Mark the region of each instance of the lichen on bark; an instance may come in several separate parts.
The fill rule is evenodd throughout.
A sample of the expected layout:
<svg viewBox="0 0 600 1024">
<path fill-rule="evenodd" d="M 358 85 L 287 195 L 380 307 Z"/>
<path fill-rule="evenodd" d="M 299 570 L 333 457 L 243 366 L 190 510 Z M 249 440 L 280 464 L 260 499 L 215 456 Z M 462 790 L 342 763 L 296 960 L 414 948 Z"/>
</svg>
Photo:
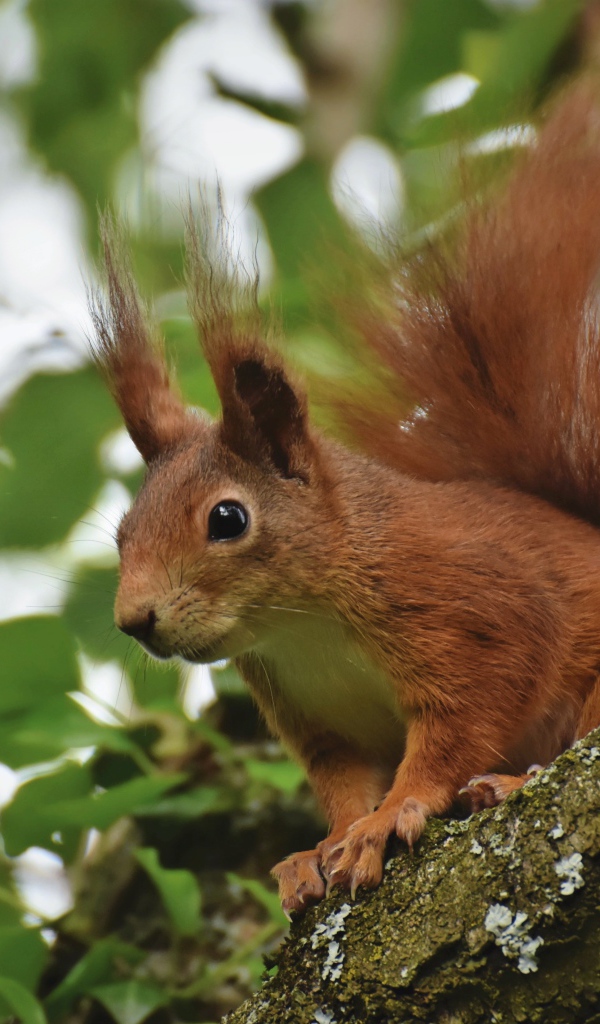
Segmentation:
<svg viewBox="0 0 600 1024">
<path fill-rule="evenodd" d="M 377 891 L 359 894 L 355 903 L 338 891 L 294 924 L 276 959 L 277 973 L 267 979 L 260 992 L 224 1020 L 229 1024 L 430 1024 L 600 1024 L 600 732 L 598 728 L 499 807 L 464 820 L 431 821 L 412 858 L 398 844 L 386 866 L 383 884 Z"/>
</svg>

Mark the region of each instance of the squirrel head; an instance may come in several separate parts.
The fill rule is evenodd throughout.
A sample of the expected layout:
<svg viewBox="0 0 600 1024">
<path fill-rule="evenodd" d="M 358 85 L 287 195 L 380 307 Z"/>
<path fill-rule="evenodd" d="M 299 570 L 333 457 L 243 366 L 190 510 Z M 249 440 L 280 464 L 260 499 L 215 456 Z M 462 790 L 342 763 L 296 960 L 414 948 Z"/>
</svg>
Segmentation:
<svg viewBox="0 0 600 1024">
<path fill-rule="evenodd" d="M 222 418 L 215 423 L 187 408 L 170 377 L 161 348 L 136 291 L 130 269 L 107 248 L 108 304 L 96 299 L 92 309 L 97 335 L 95 355 L 121 410 L 128 430 L 147 465 L 147 477 L 134 503 L 119 526 L 120 582 L 115 608 L 115 623 L 157 657 L 179 656 L 198 663 L 236 656 L 259 645 L 269 632 L 273 611 L 303 599 L 323 586 L 324 574 L 318 566 L 318 550 L 331 544 L 325 524 L 333 519 L 324 481 L 320 447 L 309 426 L 305 394 L 285 370 L 278 356 L 254 335 L 236 336 L 226 316 L 213 316 L 209 341 L 204 329 L 203 344 L 221 400 Z"/>
</svg>

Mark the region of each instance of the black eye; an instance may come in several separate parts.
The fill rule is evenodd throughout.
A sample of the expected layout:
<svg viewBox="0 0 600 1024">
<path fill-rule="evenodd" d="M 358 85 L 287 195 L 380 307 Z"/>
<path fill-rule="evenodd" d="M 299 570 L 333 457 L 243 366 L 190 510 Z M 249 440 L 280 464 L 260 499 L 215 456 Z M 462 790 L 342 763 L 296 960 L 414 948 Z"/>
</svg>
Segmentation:
<svg viewBox="0 0 600 1024">
<path fill-rule="evenodd" d="M 210 541 L 224 541 L 234 539 L 240 536 L 246 531 L 249 521 L 248 511 L 240 503 L 233 501 L 224 501 L 216 505 L 210 512 L 208 522 L 208 535 Z"/>
</svg>

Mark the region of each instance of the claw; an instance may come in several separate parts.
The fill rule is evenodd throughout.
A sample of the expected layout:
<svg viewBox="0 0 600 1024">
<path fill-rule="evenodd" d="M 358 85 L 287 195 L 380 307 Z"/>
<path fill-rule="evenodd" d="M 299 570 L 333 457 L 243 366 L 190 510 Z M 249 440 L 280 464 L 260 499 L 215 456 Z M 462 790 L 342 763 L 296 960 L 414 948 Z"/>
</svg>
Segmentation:
<svg viewBox="0 0 600 1024">
<path fill-rule="evenodd" d="M 334 887 L 339 884 L 339 879 L 335 877 L 344 874 L 340 868 L 333 868 L 326 873 L 325 880 L 326 885 L 325 890 L 325 899 L 329 896 Z"/>
<path fill-rule="evenodd" d="M 359 883 L 357 883 L 353 877 L 351 882 L 350 893 L 350 897 L 353 902 L 356 898 L 356 893 Z"/>
<path fill-rule="evenodd" d="M 543 766 L 539 764 L 532 764 L 527 770 L 527 774 L 534 776 L 540 772 L 544 770 Z"/>
<path fill-rule="evenodd" d="M 482 784 L 490 784 L 493 780 L 493 776 L 486 774 L 477 776 L 470 779 L 468 783 L 468 787 L 475 787 Z"/>
<path fill-rule="evenodd" d="M 477 813 L 495 804 L 496 800 L 491 798 L 492 788 L 489 782 L 484 776 L 472 778 L 467 786 L 462 787 L 459 791 L 459 795 L 465 796 L 470 801 L 470 814 Z"/>
<path fill-rule="evenodd" d="M 471 799 L 471 812 L 476 813 L 485 808 L 495 807 L 502 803 L 508 795 L 522 787 L 525 782 L 532 778 L 539 766 L 534 765 L 532 774 L 513 776 L 498 774 L 484 774 L 471 778 L 467 786 L 460 791 Z"/>
</svg>

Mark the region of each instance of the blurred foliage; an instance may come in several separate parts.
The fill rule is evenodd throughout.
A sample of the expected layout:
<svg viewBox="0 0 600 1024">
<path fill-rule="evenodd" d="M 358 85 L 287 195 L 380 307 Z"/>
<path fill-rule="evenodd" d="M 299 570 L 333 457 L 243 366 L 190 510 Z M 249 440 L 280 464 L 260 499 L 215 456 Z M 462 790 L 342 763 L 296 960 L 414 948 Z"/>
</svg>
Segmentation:
<svg viewBox="0 0 600 1024">
<path fill-rule="evenodd" d="M 110 625 L 117 555 L 86 564 L 70 557 L 72 527 L 93 509 L 109 479 L 135 490 L 137 474 L 119 474 L 106 463 L 104 441 L 120 426 L 117 414 L 95 373 L 86 368 L 67 374 L 40 374 L 27 381 L 1 413 L 0 540 L 5 550 L 51 554 L 68 589 L 63 619 L 46 613 L 0 624 L 0 760 L 19 773 L 20 786 L 1 816 L 4 851 L 0 865 L 0 1020 L 134 1024 L 214 1020 L 259 983 L 263 952 L 279 939 L 286 925 L 267 875 L 270 864 L 295 848 L 315 843 L 320 829 L 300 771 L 264 735 L 232 667 L 213 672 L 221 700 L 200 719 L 190 720 L 183 708 L 180 668 L 150 665 Z M 578 63 L 578 2 L 546 0 L 525 7 L 474 0 L 413 0 L 399 7 L 380 71 L 355 130 L 380 141 L 401 172 L 405 193 L 400 226 L 408 236 L 447 212 L 455 201 L 460 171 L 456 148 L 526 116 L 561 73 Z M 90 237 L 95 238 L 96 207 L 111 199 L 122 162 L 139 146 L 138 98 L 142 79 L 177 28 L 194 15 L 180 0 L 30 0 L 28 7 L 40 57 L 33 83 L 3 95 L 2 104 L 22 120 L 32 152 L 76 189 L 88 213 Z M 304 156 L 253 196 L 275 263 L 270 296 L 280 310 L 290 348 L 311 372 L 340 374 L 340 362 L 332 357 L 331 325 L 316 320 L 311 281 L 335 281 L 337 249 L 352 250 L 357 234 L 335 202 L 330 178 L 335 156 L 315 143 L 314 119 L 326 119 L 330 92 L 352 88 L 353 74 L 330 58 L 319 27 L 321 4 L 271 3 L 272 25 L 303 70 L 307 88 L 305 110 L 291 109 L 276 96 L 255 95 L 213 75 L 213 91 L 281 123 L 295 124 L 306 140 Z M 73 909 L 53 921 L 26 912 L 13 860 L 32 846 L 60 856 L 74 893 Z M 162 323 L 170 349 L 177 350 L 184 390 L 194 402 L 216 413 L 215 389 L 198 355 L 189 321 L 168 311 Z M 142 283 L 160 298 L 181 271 L 181 245 L 141 224 L 134 240 Z M 131 706 L 125 715 L 85 695 L 81 654 L 94 663 L 117 663 Z M 439 79 L 459 72 L 472 74 L 481 84 L 460 109 L 425 114 L 422 96 Z M 507 144 L 471 148 L 472 162 L 503 160 Z M 107 523 L 109 551 L 115 523 Z"/>
<path fill-rule="evenodd" d="M 136 102 L 140 76 L 165 41 L 189 16 L 189 11 L 177 0 L 93 0 L 84 6 L 76 0 L 30 0 L 29 12 L 36 28 L 39 50 L 39 74 L 19 99 L 29 130 L 30 143 L 44 158 L 49 168 L 69 176 L 88 206 L 92 219 L 98 203 L 105 204 L 111 197 L 115 169 L 123 156 L 137 142 Z"/>
</svg>

